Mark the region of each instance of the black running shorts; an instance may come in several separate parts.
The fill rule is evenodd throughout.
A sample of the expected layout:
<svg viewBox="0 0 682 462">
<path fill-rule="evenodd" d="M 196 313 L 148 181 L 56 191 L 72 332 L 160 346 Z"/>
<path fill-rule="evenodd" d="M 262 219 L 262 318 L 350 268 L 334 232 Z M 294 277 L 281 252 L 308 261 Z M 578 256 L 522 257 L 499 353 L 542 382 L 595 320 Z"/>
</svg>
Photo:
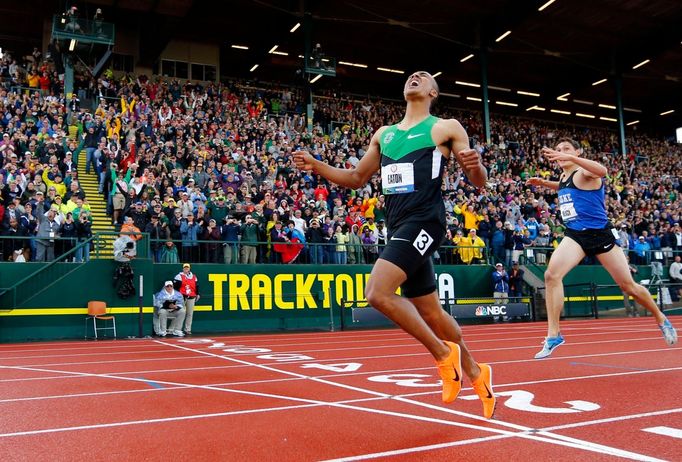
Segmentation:
<svg viewBox="0 0 682 462">
<path fill-rule="evenodd" d="M 445 228 L 439 223 L 408 223 L 392 232 L 386 246 L 382 252 L 380 258 L 390 262 L 401 268 L 407 274 L 407 279 L 401 286 L 403 295 L 409 298 L 419 297 L 431 293 L 436 289 L 435 278 L 435 273 L 431 256 L 440 247 L 445 235 Z"/>
<path fill-rule="evenodd" d="M 608 252 L 616 245 L 616 237 L 614 233 L 614 230 L 610 225 L 602 229 L 590 229 L 578 231 L 569 229 L 566 228 L 565 235 L 578 243 L 587 256 L 593 256 Z"/>
</svg>

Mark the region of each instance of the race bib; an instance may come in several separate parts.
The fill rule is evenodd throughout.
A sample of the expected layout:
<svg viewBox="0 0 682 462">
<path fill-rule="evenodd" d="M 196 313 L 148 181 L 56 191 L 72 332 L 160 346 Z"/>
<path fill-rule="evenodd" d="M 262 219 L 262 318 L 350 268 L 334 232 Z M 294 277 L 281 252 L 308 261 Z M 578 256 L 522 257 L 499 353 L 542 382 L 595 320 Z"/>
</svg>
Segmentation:
<svg viewBox="0 0 682 462">
<path fill-rule="evenodd" d="M 414 183 L 414 169 L 412 163 L 396 163 L 381 167 L 381 173 L 383 194 L 403 194 L 412 192 L 415 190 Z"/>
<path fill-rule="evenodd" d="M 560 204 L 560 210 L 563 221 L 570 221 L 576 219 L 578 215 L 573 202 L 568 202 Z"/>
</svg>

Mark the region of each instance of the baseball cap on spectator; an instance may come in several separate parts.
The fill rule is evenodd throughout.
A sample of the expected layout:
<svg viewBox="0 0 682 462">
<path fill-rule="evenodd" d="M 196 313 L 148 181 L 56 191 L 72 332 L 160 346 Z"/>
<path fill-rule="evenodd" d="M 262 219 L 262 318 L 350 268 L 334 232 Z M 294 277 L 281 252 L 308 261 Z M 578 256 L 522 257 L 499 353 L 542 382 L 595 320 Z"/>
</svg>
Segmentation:
<svg viewBox="0 0 682 462">
<path fill-rule="evenodd" d="M 499 267 L 503 267 L 502 263 L 498 263 L 494 266 Z"/>
<path fill-rule="evenodd" d="M 188 263 L 184 263 L 183 266 L 183 268 L 191 268 L 191 265 Z"/>
<path fill-rule="evenodd" d="M 142 202 L 138 201 L 133 204 L 136 206 L 141 205 L 139 206 L 143 205 Z"/>
<path fill-rule="evenodd" d="M 171 286 L 171 287 L 173 286 L 173 282 L 169 280 L 167 280 L 166 282 L 165 280 L 164 287 Z"/>
</svg>

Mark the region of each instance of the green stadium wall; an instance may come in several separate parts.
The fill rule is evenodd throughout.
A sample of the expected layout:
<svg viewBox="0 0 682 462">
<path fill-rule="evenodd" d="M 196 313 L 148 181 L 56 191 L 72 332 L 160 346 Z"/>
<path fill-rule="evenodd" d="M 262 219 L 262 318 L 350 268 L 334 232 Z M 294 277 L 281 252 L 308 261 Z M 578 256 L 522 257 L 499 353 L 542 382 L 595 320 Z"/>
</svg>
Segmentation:
<svg viewBox="0 0 682 462">
<path fill-rule="evenodd" d="M 350 307 L 363 307 L 363 291 L 372 266 L 366 265 L 248 265 L 194 264 L 192 268 L 199 280 L 201 298 L 196 304 L 192 331 L 199 333 L 330 329 L 352 324 Z M 103 300 L 116 318 L 118 338 L 138 335 L 139 306 L 137 294 L 124 300 L 117 296 L 112 277 L 117 265 L 114 261 L 94 260 L 76 267 L 69 263 L 58 264 L 56 269 L 73 270 L 68 275 L 45 284 L 31 284 L 30 279 L 19 292 L 19 301 L 28 296 L 32 297 L 13 308 L 7 303 L 0 307 L 0 338 L 2 342 L 83 338 L 88 300 Z M 441 298 L 468 297 L 490 297 L 490 267 L 438 266 L 437 279 Z M 173 279 L 181 269 L 179 265 L 153 264 L 148 260 L 133 261 L 136 290 L 139 284 L 139 275 L 143 276 L 143 335 L 152 334 L 153 294 L 161 289 L 165 280 Z M 43 263 L 16 264 L 3 262 L 0 266 L 0 287 L 7 288 L 38 270 Z"/>
</svg>

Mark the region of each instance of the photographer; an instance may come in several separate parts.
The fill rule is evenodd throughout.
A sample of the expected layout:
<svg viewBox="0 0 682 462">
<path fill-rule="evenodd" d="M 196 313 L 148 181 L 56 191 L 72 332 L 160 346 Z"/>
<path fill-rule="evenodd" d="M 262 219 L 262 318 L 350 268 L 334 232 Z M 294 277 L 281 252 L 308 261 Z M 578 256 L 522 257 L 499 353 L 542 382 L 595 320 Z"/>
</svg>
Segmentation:
<svg viewBox="0 0 682 462">
<path fill-rule="evenodd" d="M 154 296 L 155 322 L 154 328 L 156 335 L 164 338 L 169 330 L 172 335 L 179 337 L 185 337 L 181 329 L 185 319 L 186 313 L 183 302 L 183 298 L 182 294 L 173 288 L 173 282 L 169 280 L 164 282 L 164 288 Z M 167 319 L 172 318 L 170 329 L 167 328 Z M 158 316 L 158 325 L 156 322 Z"/>
</svg>

